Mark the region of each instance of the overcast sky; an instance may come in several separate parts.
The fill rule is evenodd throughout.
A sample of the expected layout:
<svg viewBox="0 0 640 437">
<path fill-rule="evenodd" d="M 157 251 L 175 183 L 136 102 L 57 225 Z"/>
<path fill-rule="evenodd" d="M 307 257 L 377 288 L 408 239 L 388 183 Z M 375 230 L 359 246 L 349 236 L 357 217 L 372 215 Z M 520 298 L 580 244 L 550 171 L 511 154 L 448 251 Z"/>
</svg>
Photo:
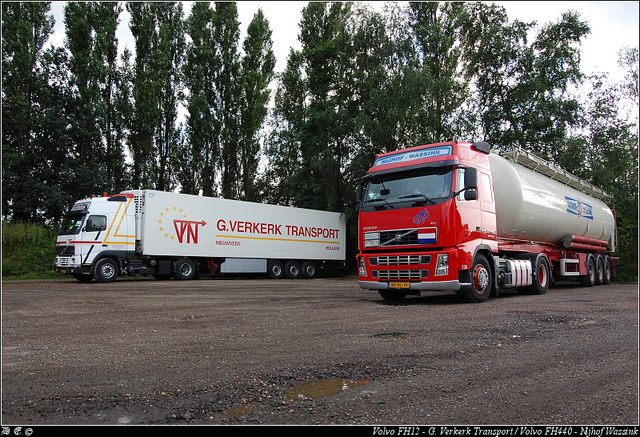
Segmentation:
<svg viewBox="0 0 640 437">
<path fill-rule="evenodd" d="M 559 21 L 562 13 L 571 10 L 577 11 L 583 21 L 588 21 L 592 32 L 583 40 L 581 64 L 584 73 L 605 72 L 609 73 L 612 80 L 619 81 L 624 74 L 617 64 L 617 53 L 625 46 L 637 47 L 640 33 L 638 23 L 638 2 L 621 2 L 605 1 L 601 2 L 579 1 L 508 1 L 495 3 L 505 7 L 510 20 L 536 21 L 540 24 Z M 274 50 L 277 62 L 276 71 L 282 71 L 285 67 L 290 47 L 299 48 L 298 35 L 302 9 L 308 2 L 284 1 L 240 1 L 237 2 L 242 33 L 240 43 L 244 40 L 247 26 L 260 7 L 270 24 L 273 34 Z M 56 20 L 55 33 L 49 42 L 57 46 L 63 45 L 64 37 L 63 2 L 52 2 L 52 11 Z M 126 45 L 133 47 L 133 39 L 128 27 L 129 14 L 125 11 L 120 15 L 121 19 L 117 34 L 120 51 Z M 189 14 L 192 2 L 184 2 L 185 19 Z M 384 7 L 384 2 L 366 2 L 378 8 Z"/>
</svg>

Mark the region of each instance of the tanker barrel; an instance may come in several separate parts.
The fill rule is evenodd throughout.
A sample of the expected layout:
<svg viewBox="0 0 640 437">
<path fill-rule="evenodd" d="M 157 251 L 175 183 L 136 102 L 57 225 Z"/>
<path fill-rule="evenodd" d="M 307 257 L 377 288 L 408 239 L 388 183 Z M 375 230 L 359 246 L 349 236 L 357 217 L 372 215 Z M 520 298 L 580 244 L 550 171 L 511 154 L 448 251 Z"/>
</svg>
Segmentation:
<svg viewBox="0 0 640 437">
<path fill-rule="evenodd" d="M 535 170 L 522 165 L 522 156 L 515 155 L 521 161 L 517 162 L 499 155 L 492 153 L 489 158 L 495 196 L 496 217 L 498 237 L 503 238 L 549 243 L 555 245 L 574 244 L 584 244 L 596 246 L 600 252 L 608 243 L 603 244 L 594 242 L 612 242 L 615 229 L 615 222 L 612 212 L 604 202 L 565 183 L 546 174 L 551 172 L 540 171 L 542 161 L 530 161 Z"/>
</svg>

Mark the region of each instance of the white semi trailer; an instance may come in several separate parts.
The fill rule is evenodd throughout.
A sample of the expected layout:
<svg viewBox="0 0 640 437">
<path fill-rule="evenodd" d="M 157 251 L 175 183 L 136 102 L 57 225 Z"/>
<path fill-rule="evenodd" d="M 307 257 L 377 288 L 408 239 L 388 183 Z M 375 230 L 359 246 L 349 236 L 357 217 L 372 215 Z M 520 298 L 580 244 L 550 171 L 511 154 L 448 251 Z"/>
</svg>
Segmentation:
<svg viewBox="0 0 640 437">
<path fill-rule="evenodd" d="M 121 275 L 152 275 L 159 279 L 173 278 L 184 280 L 195 278 L 198 274 L 211 275 L 230 273 L 264 273 L 273 278 L 314 278 L 321 269 L 333 264 L 344 267 L 345 255 L 346 225 L 343 217 L 338 213 L 230 200 L 150 190 L 133 190 L 110 196 L 94 197 L 78 201 L 65 216 L 57 240 L 55 268 L 58 273 L 70 274 L 81 281 L 111 282 Z"/>
</svg>

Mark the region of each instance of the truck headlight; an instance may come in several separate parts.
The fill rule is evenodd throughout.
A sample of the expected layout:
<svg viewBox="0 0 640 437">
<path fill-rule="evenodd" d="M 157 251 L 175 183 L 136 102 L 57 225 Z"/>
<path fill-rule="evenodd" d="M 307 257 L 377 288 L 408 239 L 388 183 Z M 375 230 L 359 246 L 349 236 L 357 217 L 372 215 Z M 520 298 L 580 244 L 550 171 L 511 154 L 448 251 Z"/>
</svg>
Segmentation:
<svg viewBox="0 0 640 437">
<path fill-rule="evenodd" d="M 435 274 L 436 276 L 440 276 L 447 275 L 448 273 L 448 254 L 438 254 L 437 259 Z"/>
<path fill-rule="evenodd" d="M 366 268 L 365 259 L 364 257 L 360 257 L 359 260 L 359 275 L 362 276 L 367 276 L 367 272 Z"/>
<path fill-rule="evenodd" d="M 375 247 L 380 245 L 380 233 L 378 232 L 366 232 L 368 233 L 364 233 L 364 247 Z"/>
</svg>

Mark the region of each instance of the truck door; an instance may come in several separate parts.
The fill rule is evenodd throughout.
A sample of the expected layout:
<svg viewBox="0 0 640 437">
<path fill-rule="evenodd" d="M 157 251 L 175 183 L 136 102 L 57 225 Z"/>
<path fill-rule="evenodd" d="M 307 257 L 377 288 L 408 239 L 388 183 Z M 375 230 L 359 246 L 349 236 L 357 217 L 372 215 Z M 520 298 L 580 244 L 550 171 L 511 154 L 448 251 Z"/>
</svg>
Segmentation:
<svg viewBox="0 0 640 437">
<path fill-rule="evenodd" d="M 494 240 L 497 238 L 497 231 L 495 205 L 494 201 L 493 188 L 490 175 L 480 172 L 479 175 L 479 195 L 481 207 L 481 215 L 482 237 Z"/>
<path fill-rule="evenodd" d="M 87 218 L 84 226 L 82 230 L 81 246 L 82 248 L 82 264 L 91 263 L 93 259 L 102 249 L 103 239 L 107 224 L 107 216 L 102 214 L 90 214 Z"/>
</svg>

